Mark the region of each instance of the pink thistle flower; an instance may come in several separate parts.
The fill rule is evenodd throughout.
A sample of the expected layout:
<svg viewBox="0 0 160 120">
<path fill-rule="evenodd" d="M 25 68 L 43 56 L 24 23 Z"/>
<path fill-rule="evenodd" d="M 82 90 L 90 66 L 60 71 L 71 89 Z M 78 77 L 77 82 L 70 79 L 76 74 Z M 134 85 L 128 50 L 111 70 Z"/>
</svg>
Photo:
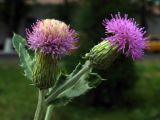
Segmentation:
<svg viewBox="0 0 160 120">
<path fill-rule="evenodd" d="M 144 36 L 145 33 L 144 28 L 140 28 L 137 23 L 136 23 L 134 19 L 130 18 L 129 19 L 127 14 L 124 15 L 124 17 L 121 17 L 120 13 L 119 13 L 114 16 L 112 14 L 112 19 L 110 20 L 107 19 L 103 20 L 103 24 L 105 27 L 107 37 L 104 39 L 108 41 L 113 45 L 114 45 L 118 46 L 118 50 L 122 52 L 127 56 L 131 56 L 134 59 L 139 59 L 143 56 L 144 52 L 144 48 L 145 49 L 147 45 L 146 44 L 146 38 Z M 109 35 L 110 34 L 112 35 Z"/>
<path fill-rule="evenodd" d="M 77 33 L 63 22 L 53 19 L 43 19 L 45 20 L 37 21 L 35 25 L 34 23 L 32 26 L 32 31 L 31 31 L 28 29 L 26 30 L 28 42 L 30 49 L 37 50 L 41 50 L 39 51 L 45 54 L 49 54 L 55 57 L 60 57 L 69 54 L 73 49 L 77 49 L 76 45 L 77 39 L 78 41 L 77 34 Z"/>
</svg>

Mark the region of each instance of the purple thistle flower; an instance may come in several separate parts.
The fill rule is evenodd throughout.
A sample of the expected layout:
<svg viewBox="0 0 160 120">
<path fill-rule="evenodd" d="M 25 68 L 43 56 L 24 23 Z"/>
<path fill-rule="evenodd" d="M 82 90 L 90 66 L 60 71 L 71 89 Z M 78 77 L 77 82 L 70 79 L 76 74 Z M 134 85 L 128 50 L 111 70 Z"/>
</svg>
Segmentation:
<svg viewBox="0 0 160 120">
<path fill-rule="evenodd" d="M 32 26 L 32 31 L 28 30 L 28 29 L 26 30 L 28 42 L 30 49 L 37 50 L 41 50 L 39 51 L 45 54 L 50 54 L 55 57 L 60 57 L 69 54 L 72 50 L 77 48 L 76 45 L 77 39 L 78 41 L 77 34 L 77 33 L 63 22 L 53 19 L 44 19 L 46 20 L 37 21 L 35 25 L 34 23 Z"/>
<path fill-rule="evenodd" d="M 146 48 L 146 38 L 144 36 L 145 33 L 144 28 L 139 28 L 137 23 L 136 23 L 134 19 L 130 18 L 129 19 L 127 14 L 124 15 L 124 17 L 121 17 L 120 13 L 119 13 L 114 16 L 112 14 L 112 18 L 111 20 L 105 19 L 103 22 L 103 24 L 105 27 L 107 37 L 104 39 L 107 40 L 113 45 L 117 45 L 118 46 L 118 50 L 123 52 L 126 56 L 130 56 L 134 59 L 138 59 L 142 57 L 144 53 L 144 48 Z"/>
</svg>

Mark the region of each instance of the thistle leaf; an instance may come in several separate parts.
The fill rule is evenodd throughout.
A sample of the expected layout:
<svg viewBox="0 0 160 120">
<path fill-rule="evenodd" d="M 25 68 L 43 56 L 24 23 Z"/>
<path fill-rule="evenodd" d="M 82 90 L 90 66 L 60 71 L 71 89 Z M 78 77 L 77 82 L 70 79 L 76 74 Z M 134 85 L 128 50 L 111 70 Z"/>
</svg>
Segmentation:
<svg viewBox="0 0 160 120">
<path fill-rule="evenodd" d="M 19 35 L 18 35 L 14 33 L 14 35 L 12 39 L 13 46 L 18 54 L 19 57 L 21 62 L 21 66 L 23 67 L 25 75 L 28 79 L 32 80 L 32 71 L 33 61 L 30 56 L 26 48 L 25 47 L 26 43 L 27 44 L 25 39 Z"/>
<path fill-rule="evenodd" d="M 101 84 L 101 81 L 105 79 L 101 78 L 97 73 L 92 73 L 92 71 L 90 70 L 86 72 L 77 80 L 77 82 L 76 83 L 70 86 L 61 93 L 55 98 L 53 99 L 51 103 L 55 105 L 61 106 L 62 105 L 66 105 L 68 103 L 74 98 L 84 94 L 91 89 L 96 87 L 100 82 Z M 63 85 L 67 82 L 71 80 L 70 79 L 80 70 L 80 65 L 82 69 L 82 65 L 78 64 L 74 71 L 67 77 L 66 76 L 60 77 L 63 78 L 64 82 L 62 80 L 58 80 L 61 81 L 59 85 L 58 83 L 57 89 Z"/>
<path fill-rule="evenodd" d="M 14 34 L 12 40 L 13 46 L 18 54 L 19 54 L 19 44 L 22 44 L 23 46 L 27 45 L 26 40 L 21 36 L 15 33 Z"/>
<path fill-rule="evenodd" d="M 72 72 L 69 76 L 70 77 L 74 76 L 77 72 L 78 74 L 78 72 L 81 68 L 82 67 L 81 63 L 78 63 L 74 70 Z"/>
<path fill-rule="evenodd" d="M 77 97 L 83 94 L 84 94 L 89 90 L 95 87 L 103 80 L 105 80 L 98 75 L 99 74 L 93 73 L 88 73 L 90 72 L 87 73 L 82 76 L 81 77 L 77 82 L 77 83 L 70 88 L 66 90 L 58 96 L 56 97 L 59 98 L 64 97 L 71 98 L 71 99 L 75 97 Z"/>
<path fill-rule="evenodd" d="M 62 86 L 63 86 L 63 84 L 67 83 L 69 79 L 69 78 L 73 77 L 81 68 L 82 66 L 79 62 L 78 64 L 72 72 L 72 73 L 68 75 L 69 74 L 65 74 L 61 72 L 60 71 L 59 77 L 58 75 L 57 80 L 55 86 L 54 86 L 49 94 L 49 95 L 53 93 L 52 92 L 56 91 L 58 89 Z"/>
</svg>

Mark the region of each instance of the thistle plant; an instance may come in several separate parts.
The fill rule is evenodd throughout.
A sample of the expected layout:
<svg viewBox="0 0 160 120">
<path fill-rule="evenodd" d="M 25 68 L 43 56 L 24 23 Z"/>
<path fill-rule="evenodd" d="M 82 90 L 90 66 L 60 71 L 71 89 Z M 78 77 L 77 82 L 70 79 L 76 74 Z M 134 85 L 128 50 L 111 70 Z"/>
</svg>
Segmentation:
<svg viewBox="0 0 160 120">
<path fill-rule="evenodd" d="M 106 37 L 102 39 L 100 43 L 96 45 L 87 53 L 82 58 L 86 60 L 83 64 L 79 63 L 71 73 L 67 75 L 61 72 L 61 68 L 59 66 L 62 57 L 66 55 L 71 55 L 71 51 L 80 47 L 75 46 L 78 39 L 78 35 L 76 31 L 68 26 L 63 22 L 53 19 L 47 19 L 39 21 L 32 25 L 32 30 L 26 29 L 27 36 L 27 40 L 19 35 L 14 34 L 13 39 L 13 45 L 20 58 L 21 65 L 24 69 L 25 76 L 30 80 L 31 80 L 33 85 L 38 88 L 39 94 L 37 108 L 35 113 L 34 120 L 52 120 L 52 113 L 56 105 L 57 106 L 64 106 L 70 102 L 76 97 L 82 95 L 91 89 L 96 87 L 100 82 L 104 80 L 98 73 L 93 73 L 93 69 L 97 68 L 101 69 L 106 68 L 112 64 L 119 54 L 123 53 L 128 57 L 132 57 L 134 60 L 142 58 L 144 53 L 143 51 L 146 45 L 144 34 L 145 34 L 144 29 L 139 27 L 133 19 L 129 19 L 126 14 L 123 18 L 118 12 L 111 20 L 106 19 L 102 22 L 106 30 Z M 30 54 L 29 50 L 33 50 L 33 54 Z"/>
</svg>

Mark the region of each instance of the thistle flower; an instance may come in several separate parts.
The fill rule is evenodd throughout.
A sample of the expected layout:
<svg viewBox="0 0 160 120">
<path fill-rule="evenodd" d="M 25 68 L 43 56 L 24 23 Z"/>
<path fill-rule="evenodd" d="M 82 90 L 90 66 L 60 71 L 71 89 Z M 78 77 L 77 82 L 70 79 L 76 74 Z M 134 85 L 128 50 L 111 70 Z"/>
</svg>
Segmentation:
<svg viewBox="0 0 160 120">
<path fill-rule="evenodd" d="M 77 37 L 77 33 L 63 22 L 53 19 L 46 19 L 41 21 L 37 21 L 37 23 L 32 25 L 32 31 L 28 30 L 28 29 L 26 30 L 28 41 L 29 47 L 34 50 L 38 49 L 41 52 L 45 54 L 50 54 L 54 57 L 60 57 L 68 54 L 72 51 L 71 50 L 78 48 L 75 45 L 78 39 Z"/>
<path fill-rule="evenodd" d="M 77 40 L 78 40 L 76 32 L 68 26 L 63 22 L 53 19 L 44 19 L 46 20 L 39 21 L 35 24 L 33 24 L 32 29 L 32 31 L 31 31 L 27 29 L 27 33 L 28 45 L 30 49 L 35 50 L 35 62 L 33 70 L 33 82 L 38 88 L 42 89 L 46 89 L 53 86 L 56 80 L 58 72 L 58 64 L 57 66 L 58 59 L 65 55 L 70 54 L 70 53 L 72 50 L 77 48 L 76 45 Z"/>
<path fill-rule="evenodd" d="M 126 56 L 130 56 L 134 59 L 138 59 L 142 57 L 144 53 L 144 49 L 146 46 L 146 41 L 145 43 L 146 38 L 144 36 L 145 33 L 144 28 L 140 28 L 137 23 L 136 23 L 134 19 L 130 18 L 129 19 L 127 14 L 124 15 L 124 17 L 121 17 L 120 13 L 119 13 L 114 16 L 112 14 L 112 18 L 111 20 L 105 19 L 103 22 L 104 27 L 105 25 L 106 35 L 107 35 L 105 39 L 105 40 L 109 41 L 112 45 L 117 46 L 118 46 L 118 51 L 120 51 L 126 55 Z"/>
<path fill-rule="evenodd" d="M 107 37 L 103 39 L 103 41 L 98 44 L 91 49 L 90 52 L 85 55 L 85 58 L 90 60 L 94 67 L 99 68 L 105 68 L 109 66 L 116 58 L 119 54 L 121 52 L 127 56 L 131 56 L 134 59 L 138 59 L 142 57 L 144 53 L 144 49 L 146 46 L 146 41 L 145 43 L 146 38 L 144 37 L 145 31 L 144 33 L 143 28 L 139 28 L 134 19 L 128 19 L 128 16 L 126 15 L 123 17 L 120 16 L 120 13 L 116 14 L 114 18 L 113 15 L 111 20 L 105 19 L 103 22 L 104 27 L 105 25 L 106 33 Z"/>
</svg>

